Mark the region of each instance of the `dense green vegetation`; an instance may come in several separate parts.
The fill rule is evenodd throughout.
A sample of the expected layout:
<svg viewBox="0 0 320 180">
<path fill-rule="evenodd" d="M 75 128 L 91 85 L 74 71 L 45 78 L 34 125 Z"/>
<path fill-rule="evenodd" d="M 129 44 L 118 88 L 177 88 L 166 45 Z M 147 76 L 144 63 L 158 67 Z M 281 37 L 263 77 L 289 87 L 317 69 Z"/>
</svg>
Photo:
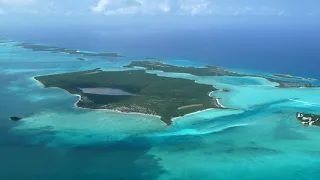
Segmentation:
<svg viewBox="0 0 320 180">
<path fill-rule="evenodd" d="M 123 67 L 129 67 L 127 68 L 138 67 L 143 67 L 147 69 L 148 70 L 158 70 L 166 72 L 185 73 L 187 73 L 198 76 L 244 76 L 246 75 L 239 74 L 234 72 L 228 71 L 216 66 L 210 66 L 208 65 L 204 67 L 198 67 L 200 68 L 192 67 L 181 67 L 167 64 L 160 62 L 140 61 L 134 61 L 129 64 Z"/>
<path fill-rule="evenodd" d="M 81 100 L 76 104 L 80 107 L 95 109 L 108 109 L 117 110 L 123 112 L 134 112 L 157 115 L 161 116 L 161 120 L 170 126 L 172 118 L 185 115 L 197 111 L 217 107 L 213 99 L 208 96 L 209 93 L 216 90 L 213 86 L 195 83 L 194 81 L 175 78 L 161 77 L 153 74 L 149 74 L 142 70 L 118 71 L 102 71 L 97 69 L 95 70 L 44 76 L 35 77 L 35 79 L 41 82 L 46 87 L 58 87 L 67 90 L 69 93 L 81 95 Z M 79 88 L 117 88 L 135 95 L 132 96 L 118 96 L 89 94 L 83 93 Z M 181 108 L 179 107 L 190 106 L 187 108 Z M 198 106 L 191 106 L 195 104 Z"/>
<path fill-rule="evenodd" d="M 36 77 L 35 78 L 47 87 L 58 87 L 64 89 L 73 94 L 78 94 L 82 97 L 77 104 L 80 107 L 95 109 L 109 109 L 124 112 L 136 112 L 146 114 L 159 115 L 162 121 L 169 125 L 172 123 L 172 118 L 182 116 L 194 112 L 210 108 L 221 108 L 220 104 L 214 99 L 208 96 L 208 93 L 217 90 L 213 86 L 201 84 L 198 84 L 191 80 L 165 77 L 161 77 L 154 74 L 147 73 L 143 70 L 113 71 L 103 71 L 98 68 L 94 70 Z M 215 66 L 207 66 L 198 68 L 192 67 L 182 67 L 166 64 L 159 62 L 139 61 L 135 61 L 123 67 L 133 68 L 134 67 L 143 67 L 148 70 L 158 70 L 166 72 L 187 73 L 199 76 L 249 76 L 225 70 Z M 297 82 L 285 81 L 267 77 L 252 75 L 248 75 L 254 77 L 260 77 L 265 78 L 270 81 L 279 83 L 278 87 L 284 88 L 303 87 L 312 87 L 312 84 L 305 84 Z M 109 89 L 116 89 L 124 91 L 131 95 L 106 94 L 84 93 L 80 88 L 89 88 L 93 89 L 102 88 L 103 93 Z M 223 89 L 223 91 L 228 92 L 228 89 Z"/>
<path fill-rule="evenodd" d="M 161 62 L 139 61 L 133 61 L 129 65 L 123 66 L 128 68 L 137 67 L 142 67 L 147 69 L 148 70 L 157 70 L 167 72 L 183 73 L 187 73 L 198 76 L 236 76 L 241 77 L 246 76 L 264 78 L 272 82 L 275 82 L 279 84 L 279 85 L 275 87 L 284 88 L 288 88 L 307 87 L 315 87 L 313 84 L 307 83 L 288 81 L 281 80 L 273 78 L 256 75 L 249 75 L 232 72 L 216 66 L 212 66 L 208 65 L 204 67 L 198 67 L 200 68 L 192 67 L 183 67 L 167 64 Z"/>
</svg>

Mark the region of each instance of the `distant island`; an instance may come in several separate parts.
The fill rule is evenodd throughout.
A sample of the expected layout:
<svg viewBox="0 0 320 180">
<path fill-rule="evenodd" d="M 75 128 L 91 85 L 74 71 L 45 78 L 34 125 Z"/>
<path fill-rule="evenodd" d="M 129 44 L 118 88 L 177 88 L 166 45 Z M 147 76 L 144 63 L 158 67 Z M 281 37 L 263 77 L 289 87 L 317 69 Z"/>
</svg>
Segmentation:
<svg viewBox="0 0 320 180">
<path fill-rule="evenodd" d="M 197 76 L 227 76 L 246 77 L 244 76 L 255 77 L 264 78 L 272 82 L 278 83 L 279 84 L 275 87 L 284 88 L 289 88 L 310 87 L 317 87 L 313 85 L 314 84 L 298 82 L 286 81 L 273 78 L 256 75 L 252 75 L 242 74 L 226 70 L 217 66 L 205 65 L 207 66 L 201 67 L 184 67 L 167 64 L 161 62 L 141 61 L 134 61 L 129 64 L 130 65 L 123 66 L 129 68 L 138 67 L 142 67 L 148 70 L 157 70 L 165 72 L 182 73 L 186 73 L 191 74 Z M 229 90 L 225 90 L 223 91 L 227 91 Z"/>
<path fill-rule="evenodd" d="M 191 80 L 165 77 L 161 77 L 154 74 L 147 73 L 143 70 L 113 71 L 102 71 L 98 69 L 86 71 L 35 77 L 35 79 L 42 83 L 46 88 L 57 87 L 65 90 L 72 94 L 76 94 L 81 97 L 76 104 L 78 107 L 94 109 L 106 109 L 129 113 L 139 113 L 160 116 L 163 122 L 170 126 L 173 118 L 199 111 L 212 108 L 223 108 L 220 104 L 218 99 L 215 99 L 209 96 L 210 93 L 218 89 L 210 85 L 199 84 Z"/>
<path fill-rule="evenodd" d="M 273 74 L 273 76 L 284 78 L 292 79 L 301 80 L 305 80 L 314 81 L 318 79 L 313 78 L 307 78 L 296 76 L 294 76 L 286 74 L 275 74 L 277 73 Z"/>
<path fill-rule="evenodd" d="M 45 51 L 53 53 L 63 53 L 75 55 L 87 56 L 103 57 L 113 57 L 117 58 L 124 57 L 124 56 L 118 53 L 101 53 L 85 52 L 78 50 L 63 48 L 56 47 L 52 46 L 39 45 L 26 43 L 18 43 L 20 44 L 16 44 L 16 46 L 26 49 L 29 49 L 33 51 Z"/>
<path fill-rule="evenodd" d="M 208 65 L 204 67 L 198 67 L 200 68 L 194 67 L 183 67 L 167 64 L 161 62 L 141 61 L 134 61 L 129 64 L 130 65 L 123 66 L 129 68 L 138 67 L 142 67 L 148 70 L 159 70 L 165 72 L 184 73 L 186 73 L 198 76 L 247 76 L 245 75 L 225 70 L 219 67 L 215 66 L 210 66 Z"/>
</svg>

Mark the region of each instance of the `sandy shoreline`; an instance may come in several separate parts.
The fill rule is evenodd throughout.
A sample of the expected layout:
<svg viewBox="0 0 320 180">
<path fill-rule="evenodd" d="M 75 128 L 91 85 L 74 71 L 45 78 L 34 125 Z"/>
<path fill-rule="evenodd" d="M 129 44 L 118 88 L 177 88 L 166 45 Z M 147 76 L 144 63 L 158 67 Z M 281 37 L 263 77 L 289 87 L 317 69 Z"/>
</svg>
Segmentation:
<svg viewBox="0 0 320 180">
<path fill-rule="evenodd" d="M 139 115 L 143 116 L 154 117 L 161 118 L 160 116 L 156 115 L 147 114 L 135 112 L 122 112 L 117 110 L 107 109 L 95 109 L 80 107 L 77 105 L 78 103 L 81 99 L 81 95 L 77 94 L 74 94 L 70 93 L 67 91 L 61 88 L 57 87 L 49 87 L 52 88 L 62 90 L 68 93 L 69 95 L 78 97 L 78 100 L 74 103 L 74 107 L 76 108 L 88 110 L 105 111 L 113 112 L 121 114 L 126 114 Z M 42 88 L 46 88 L 41 82 L 35 79 L 35 77 L 30 78 L 35 81 L 39 86 L 40 84 Z"/>
<path fill-rule="evenodd" d="M 183 116 L 175 117 L 171 119 L 172 121 L 173 122 L 178 119 L 181 118 L 192 115 L 203 112 L 213 110 L 216 108 L 210 108 L 202 110 L 187 114 Z"/>
<path fill-rule="evenodd" d="M 149 114 L 140 113 L 136 112 L 124 112 L 116 110 L 108 109 L 95 109 L 80 107 L 77 105 L 79 101 L 81 101 L 82 96 L 78 94 L 74 94 L 70 93 L 67 91 L 61 88 L 57 87 L 49 87 L 51 88 L 60 89 L 58 90 L 63 90 L 69 94 L 70 95 L 78 97 L 78 100 L 74 103 L 74 107 L 80 109 L 88 110 L 101 111 L 111 112 L 115 113 L 131 115 L 137 115 L 151 117 L 155 117 L 161 119 L 161 116 Z M 187 114 L 186 115 L 172 118 L 171 120 L 173 123 L 176 119 L 191 115 L 199 113 L 206 111 L 212 110 L 218 108 L 210 108 L 202 110 Z M 32 76 L 31 80 L 35 81 L 38 86 L 39 84 L 42 88 L 46 88 L 42 83 L 33 77 Z M 219 99 L 215 98 L 216 103 L 221 107 L 219 108 L 226 108 L 220 103 Z M 210 92 L 209 95 L 212 93 L 214 92 Z"/>
<path fill-rule="evenodd" d="M 222 108 L 227 108 L 220 103 L 220 98 L 217 98 L 215 99 L 217 104 Z"/>
<path fill-rule="evenodd" d="M 157 115 L 147 114 L 135 112 L 124 112 L 116 110 L 110 109 L 94 109 L 81 107 L 77 105 L 78 103 L 81 99 L 81 95 L 75 94 L 71 94 L 72 95 L 77 96 L 79 99 L 74 103 L 74 107 L 81 109 L 87 110 L 102 111 L 107 111 L 121 114 L 136 115 L 145 116 L 152 117 L 156 117 L 160 119 L 161 117 Z M 69 95 L 70 93 L 68 91 Z"/>
<path fill-rule="evenodd" d="M 222 109 L 227 108 L 221 104 L 220 100 L 221 99 L 210 95 L 212 94 L 216 91 L 211 91 L 213 92 L 208 93 L 208 96 L 213 98 L 215 104 L 219 106 L 215 108 L 224 108 Z"/>
<path fill-rule="evenodd" d="M 34 78 L 36 77 L 31 77 L 33 78 L 29 78 L 33 81 L 37 83 L 35 84 L 42 86 L 40 87 L 45 88 L 45 86 L 39 81 Z"/>
</svg>

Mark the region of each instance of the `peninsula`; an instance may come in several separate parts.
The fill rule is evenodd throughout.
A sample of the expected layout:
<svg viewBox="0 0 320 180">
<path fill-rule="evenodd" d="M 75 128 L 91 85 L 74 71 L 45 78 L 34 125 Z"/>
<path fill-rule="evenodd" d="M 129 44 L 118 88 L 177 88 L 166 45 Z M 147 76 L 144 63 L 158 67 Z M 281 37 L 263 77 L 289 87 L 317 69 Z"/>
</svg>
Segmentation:
<svg viewBox="0 0 320 180">
<path fill-rule="evenodd" d="M 209 96 L 210 93 L 218 89 L 210 85 L 199 84 L 191 80 L 165 77 L 161 77 L 154 74 L 147 73 L 143 70 L 113 71 L 103 71 L 98 68 L 93 70 L 35 77 L 35 79 L 42 83 L 46 88 L 57 87 L 65 90 L 72 94 L 80 95 L 80 99 L 76 104 L 78 107 L 94 109 L 105 109 L 131 113 L 139 113 L 160 116 L 163 122 L 170 126 L 173 118 L 182 116 L 199 111 L 212 108 L 223 108 L 216 99 Z"/>
</svg>

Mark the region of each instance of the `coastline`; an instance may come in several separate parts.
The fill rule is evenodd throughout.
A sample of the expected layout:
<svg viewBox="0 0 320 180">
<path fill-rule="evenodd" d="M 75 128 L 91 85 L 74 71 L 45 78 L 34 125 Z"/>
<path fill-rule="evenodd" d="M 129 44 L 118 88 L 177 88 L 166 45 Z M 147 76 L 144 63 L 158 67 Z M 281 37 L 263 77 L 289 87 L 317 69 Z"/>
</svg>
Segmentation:
<svg viewBox="0 0 320 180">
<path fill-rule="evenodd" d="M 215 100 L 218 105 L 220 106 L 220 108 L 224 109 L 227 108 L 220 103 L 220 98 L 216 98 Z"/>
<path fill-rule="evenodd" d="M 80 109 L 88 110 L 99 111 L 106 111 L 122 114 L 134 115 L 138 115 L 152 117 L 156 117 L 160 119 L 161 117 L 157 115 L 147 114 L 135 112 L 124 112 L 116 110 L 110 109 L 93 109 L 89 108 L 81 107 L 77 105 L 78 103 L 81 99 L 81 95 L 76 94 L 72 94 L 68 92 L 68 94 L 70 94 L 74 96 L 77 96 L 78 98 L 78 100 L 74 103 L 74 107 Z"/>
<path fill-rule="evenodd" d="M 45 88 L 45 86 L 39 81 L 35 79 L 36 76 L 32 77 L 30 79 L 35 82 L 37 83 L 35 84 L 42 86 L 40 87 Z"/>
<path fill-rule="evenodd" d="M 117 113 L 121 114 L 125 114 L 140 115 L 144 116 L 155 117 L 160 118 L 160 116 L 156 115 L 140 113 L 136 112 L 124 112 L 116 110 L 108 109 L 93 109 L 81 107 L 77 105 L 79 101 L 80 101 L 82 96 L 78 94 L 73 94 L 61 88 L 57 87 L 49 87 L 52 88 L 62 90 L 66 92 L 67 92 L 68 95 L 74 96 L 78 97 L 78 100 L 74 103 L 74 107 L 80 109 L 90 110 L 101 111 L 108 111 Z M 46 88 L 41 82 L 35 79 L 35 77 L 30 78 L 35 81 L 39 86 L 40 84 L 42 88 Z"/>
<path fill-rule="evenodd" d="M 218 108 L 210 108 L 202 110 L 187 114 L 183 116 L 180 116 L 172 118 L 171 121 L 173 122 L 180 118 L 181 118 L 192 115 L 203 112 L 213 110 Z"/>
<path fill-rule="evenodd" d="M 212 97 L 214 102 L 213 102 L 215 106 L 218 106 L 214 108 L 218 109 L 226 109 L 226 107 L 221 104 L 220 99 L 222 98 L 216 98 L 218 97 L 210 96 L 216 91 L 211 91 L 213 92 L 209 92 L 208 95 L 210 97 Z"/>
<path fill-rule="evenodd" d="M 78 97 L 78 100 L 74 103 L 74 107 L 78 109 L 88 110 L 99 111 L 113 112 L 114 113 L 132 115 L 137 115 L 151 117 L 155 117 L 161 119 L 161 116 L 157 115 L 148 114 L 136 112 L 124 112 L 116 110 L 110 109 L 94 109 L 82 107 L 78 106 L 78 104 L 81 100 L 82 96 L 78 94 L 73 94 L 64 89 L 57 87 L 49 87 L 52 88 L 57 89 L 65 91 L 69 95 Z M 219 107 L 205 109 L 203 110 L 197 111 L 184 115 L 185 116 L 174 117 L 171 119 L 172 123 L 170 124 L 162 123 L 166 124 L 166 127 L 171 127 L 176 119 L 191 115 L 215 109 L 225 109 L 225 108 L 220 102 L 218 98 L 214 98 L 213 100 Z M 37 76 L 35 76 L 30 79 L 34 81 L 35 81 L 38 86 L 39 84 L 41 88 L 47 88 L 41 82 L 34 78 Z M 211 93 L 213 93 L 213 91 L 208 94 L 210 96 Z"/>
</svg>

